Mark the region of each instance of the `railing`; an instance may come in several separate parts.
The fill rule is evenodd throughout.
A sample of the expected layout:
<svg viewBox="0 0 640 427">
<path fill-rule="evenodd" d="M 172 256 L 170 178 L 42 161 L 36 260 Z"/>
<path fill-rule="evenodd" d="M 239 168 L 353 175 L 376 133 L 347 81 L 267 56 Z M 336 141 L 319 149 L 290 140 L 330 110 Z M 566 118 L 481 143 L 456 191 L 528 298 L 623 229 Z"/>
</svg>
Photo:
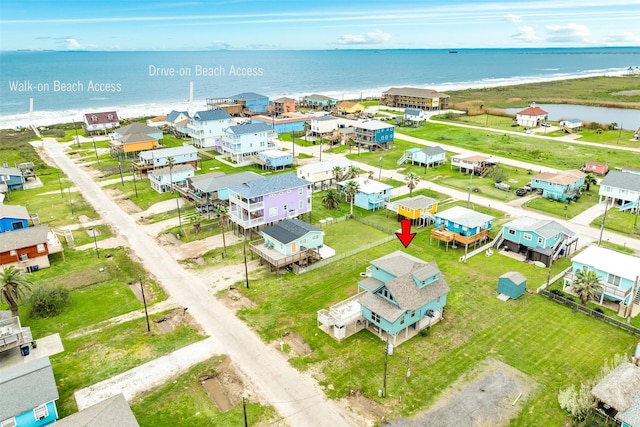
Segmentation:
<svg viewBox="0 0 640 427">
<path fill-rule="evenodd" d="M 561 303 L 570 307 L 574 310 L 579 311 L 592 317 L 610 324 L 640 337 L 640 329 L 626 323 L 618 320 L 592 309 L 586 307 L 562 296 L 550 292 L 545 289 L 539 289 L 537 292 L 557 302 Z"/>
</svg>

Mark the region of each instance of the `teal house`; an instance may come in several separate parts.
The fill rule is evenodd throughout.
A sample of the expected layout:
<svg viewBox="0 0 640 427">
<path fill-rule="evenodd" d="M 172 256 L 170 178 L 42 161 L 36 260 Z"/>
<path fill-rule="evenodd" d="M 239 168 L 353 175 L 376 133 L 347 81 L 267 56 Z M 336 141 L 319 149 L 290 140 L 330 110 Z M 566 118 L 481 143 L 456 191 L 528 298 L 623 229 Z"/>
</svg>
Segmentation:
<svg viewBox="0 0 640 427">
<path fill-rule="evenodd" d="M 444 164 L 446 161 L 446 154 L 445 150 L 438 146 L 434 146 L 436 147 L 421 148 L 416 147 L 405 150 L 404 155 L 397 161 L 398 165 L 405 163 L 417 164 L 428 168 L 438 166 Z"/>
<path fill-rule="evenodd" d="M 313 226 L 305 222 L 295 218 L 286 218 L 276 224 L 263 230 L 264 243 L 265 247 L 271 247 L 276 251 L 283 255 L 292 255 L 301 251 L 318 248 L 323 246 L 323 238 L 324 232 Z"/>
<path fill-rule="evenodd" d="M 395 345 L 407 340 L 421 330 L 429 327 L 442 319 L 447 296 L 450 289 L 435 262 L 426 262 L 399 250 L 372 261 L 369 268 L 371 275 L 358 283 L 359 288 L 367 292 L 359 300 L 362 315 L 367 327 L 382 338 L 388 338 L 389 342 Z"/>
<path fill-rule="evenodd" d="M 596 246 L 589 246 L 573 257 L 571 271 L 565 275 L 563 289 L 572 285 L 578 271 L 593 271 L 597 274 L 601 286 L 601 290 L 598 295 L 600 304 L 607 300 L 620 303 L 619 309 L 623 310 L 631 303 L 633 290 L 636 279 L 640 274 L 640 258 L 610 249 Z M 638 303 L 632 305 L 632 316 L 638 313 Z"/>
<path fill-rule="evenodd" d="M 40 427 L 49 425 L 55 422 L 58 416 L 55 402 L 59 397 L 52 368 L 48 357 L 43 357 L 31 361 L 0 370 L 0 425 L 4 427 Z"/>
<path fill-rule="evenodd" d="M 363 177 L 357 177 L 351 180 L 343 181 L 337 183 L 342 194 L 344 194 L 345 200 L 349 201 L 348 197 L 345 191 L 347 187 L 348 182 L 353 181 L 357 183 L 359 190 L 354 199 L 354 205 L 367 210 L 374 210 L 384 208 L 386 203 L 390 202 L 392 186 Z"/>
<path fill-rule="evenodd" d="M 561 256 L 568 256 L 577 246 L 578 234 L 559 223 L 553 220 L 539 219 L 528 217 L 521 217 L 504 224 L 503 228 L 494 241 L 494 248 L 503 247 L 511 252 L 523 254 L 526 260 L 542 262 L 547 266 Z"/>
<path fill-rule="evenodd" d="M 586 174 L 578 170 L 568 170 L 556 173 L 550 172 L 544 172 L 531 178 L 530 184 L 532 188 L 542 192 L 544 198 L 565 202 L 576 199 L 579 195 L 581 189 L 585 182 Z"/>
<path fill-rule="evenodd" d="M 516 299 L 525 293 L 526 289 L 526 279 L 521 273 L 517 272 L 507 272 L 499 277 L 498 282 L 498 293 L 510 297 L 508 298 Z"/>
</svg>

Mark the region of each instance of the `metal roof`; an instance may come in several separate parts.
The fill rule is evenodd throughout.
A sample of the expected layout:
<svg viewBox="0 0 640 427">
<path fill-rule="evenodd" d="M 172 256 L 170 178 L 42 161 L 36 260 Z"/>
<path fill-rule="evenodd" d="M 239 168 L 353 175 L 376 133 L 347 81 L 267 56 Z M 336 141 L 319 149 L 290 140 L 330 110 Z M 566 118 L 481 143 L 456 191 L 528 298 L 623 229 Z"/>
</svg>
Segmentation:
<svg viewBox="0 0 640 427">
<path fill-rule="evenodd" d="M 262 132 L 269 132 L 274 130 L 273 126 L 269 124 L 262 122 L 252 123 L 248 124 L 236 125 L 228 127 L 225 131 L 231 133 L 238 135 L 244 134 L 248 134 Z"/>
<path fill-rule="evenodd" d="M 487 222 L 492 221 L 495 217 L 458 206 L 454 206 L 454 207 L 434 215 L 436 218 L 440 218 L 471 228 L 482 226 Z"/>
<path fill-rule="evenodd" d="M 226 175 L 220 175 L 220 172 L 214 172 L 209 174 L 201 175 L 190 178 L 192 186 L 196 189 L 205 193 L 209 193 L 238 184 L 251 181 L 251 180 L 262 179 L 262 176 L 254 172 L 247 171 Z"/>
<path fill-rule="evenodd" d="M 209 110 L 199 111 L 194 114 L 193 120 L 198 121 L 209 121 L 230 119 L 232 117 L 225 110 L 221 109 L 217 109 L 215 110 Z"/>
<path fill-rule="evenodd" d="M 166 158 L 174 156 L 197 153 L 198 149 L 191 145 L 184 145 L 182 146 L 165 148 L 161 149 L 150 150 L 146 150 L 139 153 L 139 158 L 144 160 L 148 160 L 156 158 Z"/>
</svg>

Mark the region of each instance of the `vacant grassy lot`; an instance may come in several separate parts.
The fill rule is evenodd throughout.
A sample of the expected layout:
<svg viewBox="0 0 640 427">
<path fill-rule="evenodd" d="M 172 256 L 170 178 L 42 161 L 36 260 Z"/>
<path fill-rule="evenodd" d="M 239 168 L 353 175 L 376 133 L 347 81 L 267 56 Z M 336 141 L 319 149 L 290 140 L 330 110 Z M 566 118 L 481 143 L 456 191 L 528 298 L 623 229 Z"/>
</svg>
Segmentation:
<svg viewBox="0 0 640 427">
<path fill-rule="evenodd" d="M 358 390 L 384 404 L 391 416 L 410 416 L 429 406 L 446 387 L 487 356 L 492 356 L 522 371 L 544 386 L 543 392 L 533 400 L 525 403 L 525 408 L 511 425 L 562 425 L 568 420 L 557 404 L 557 390 L 595 374 L 603 360 L 615 354 L 631 351 L 636 341 L 634 337 L 607 325 L 571 311 L 540 296 L 527 294 L 518 300 L 505 303 L 496 299 L 496 277 L 507 271 L 521 271 L 528 280 L 528 288 L 533 289 L 546 281 L 546 270 L 496 254 L 492 257 L 476 256 L 463 265 L 457 261 L 462 250 L 445 250 L 429 243 L 429 233 L 419 233 L 406 251 L 425 260 L 435 260 L 451 288 L 445 313 L 445 321 L 430 329 L 428 337 L 418 337 L 396 348 L 389 360 L 387 387 L 389 399 L 377 399 L 377 390 L 382 387 L 384 343 L 371 333 L 364 331 L 338 343 L 316 327 L 316 311 L 334 304 L 356 293 L 359 276 L 371 260 L 403 247 L 399 242 L 393 241 L 297 277 L 291 274 L 276 276 L 266 274 L 262 280 L 257 280 L 247 295 L 258 304 L 255 308 L 242 310 L 238 315 L 247 322 L 268 342 L 279 340 L 288 331 L 294 331 L 301 335 L 314 351 L 310 356 L 292 358 L 292 364 L 302 370 L 312 370 L 321 385 L 333 387 L 327 394 L 335 398 L 346 396 L 350 390 Z M 553 268 L 554 275 L 569 265 L 569 260 L 561 259 Z M 407 358 L 411 358 L 412 376 L 408 382 L 405 375 Z M 429 383 L 428 388 L 415 386 Z"/>
<path fill-rule="evenodd" d="M 521 136 L 502 134 L 479 129 L 457 128 L 441 124 L 432 123 L 428 126 L 420 128 L 396 128 L 397 134 L 405 134 L 435 142 L 501 156 L 562 169 L 578 169 L 586 160 L 605 162 L 609 164 L 610 169 L 625 166 L 640 167 L 640 156 L 629 156 L 628 152 L 612 149 L 581 145 L 558 141 Z"/>
<path fill-rule="evenodd" d="M 544 198 L 540 196 L 528 201 L 523 204 L 525 208 L 538 211 L 549 215 L 564 219 L 570 219 L 590 208 L 598 203 L 598 192 L 599 186 L 592 185 L 589 191 L 583 192 L 579 200 L 571 202 L 569 204 Z"/>
<path fill-rule="evenodd" d="M 201 383 L 201 378 L 212 378 L 220 373 L 219 368 L 224 358 L 220 356 L 211 359 L 195 366 L 184 374 L 177 377 L 175 381 L 134 400 L 131 406 L 137 420 L 142 427 L 168 427 L 177 425 L 200 426 L 242 426 L 244 418 L 242 404 L 237 405 L 227 412 L 222 412 L 216 408 Z M 251 395 L 247 397 L 246 408 L 248 426 L 267 425 L 276 415 L 274 410 L 252 401 Z"/>
<path fill-rule="evenodd" d="M 632 213 L 628 211 L 622 213 L 617 206 L 608 209 L 605 224 L 605 229 L 633 237 L 640 238 L 640 219 L 637 214 Z M 600 228 L 605 215 L 602 215 L 592 221 L 591 226 Z"/>
<path fill-rule="evenodd" d="M 470 89 L 446 92 L 451 98 L 453 108 L 458 108 L 466 103 L 502 108 L 515 107 L 535 101 L 540 104 L 547 103 L 558 103 L 627 108 L 640 108 L 640 95 L 631 96 L 619 94 L 619 92 L 637 89 L 640 79 L 636 76 L 614 77 L 601 76 L 591 78 L 575 79 L 488 88 Z"/>
</svg>

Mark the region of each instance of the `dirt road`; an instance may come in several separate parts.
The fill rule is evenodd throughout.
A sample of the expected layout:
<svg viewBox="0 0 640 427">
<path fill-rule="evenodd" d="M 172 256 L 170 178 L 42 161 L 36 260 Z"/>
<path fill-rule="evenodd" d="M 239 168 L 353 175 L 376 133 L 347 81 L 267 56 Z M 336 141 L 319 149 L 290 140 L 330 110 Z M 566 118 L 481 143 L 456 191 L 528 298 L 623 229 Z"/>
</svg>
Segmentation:
<svg viewBox="0 0 640 427">
<path fill-rule="evenodd" d="M 144 265 L 157 279 L 178 304 L 188 308 L 190 313 L 200 324 L 205 332 L 212 338 L 216 352 L 230 356 L 246 377 L 250 378 L 254 387 L 276 410 L 282 418 L 282 422 L 292 426 L 323 426 L 334 427 L 358 425 L 342 407 L 327 399 L 323 392 L 312 379 L 298 372 L 293 368 L 271 348 L 263 343 L 258 336 L 243 323 L 225 306 L 211 295 L 210 291 L 200 278 L 184 270 L 171 256 L 140 228 L 133 218 L 122 211 L 83 170 L 71 161 L 64 153 L 62 145 L 51 139 L 45 139 L 43 145 L 50 158 L 60 167 L 104 220 L 110 223 L 119 235 L 123 236 Z"/>
</svg>

